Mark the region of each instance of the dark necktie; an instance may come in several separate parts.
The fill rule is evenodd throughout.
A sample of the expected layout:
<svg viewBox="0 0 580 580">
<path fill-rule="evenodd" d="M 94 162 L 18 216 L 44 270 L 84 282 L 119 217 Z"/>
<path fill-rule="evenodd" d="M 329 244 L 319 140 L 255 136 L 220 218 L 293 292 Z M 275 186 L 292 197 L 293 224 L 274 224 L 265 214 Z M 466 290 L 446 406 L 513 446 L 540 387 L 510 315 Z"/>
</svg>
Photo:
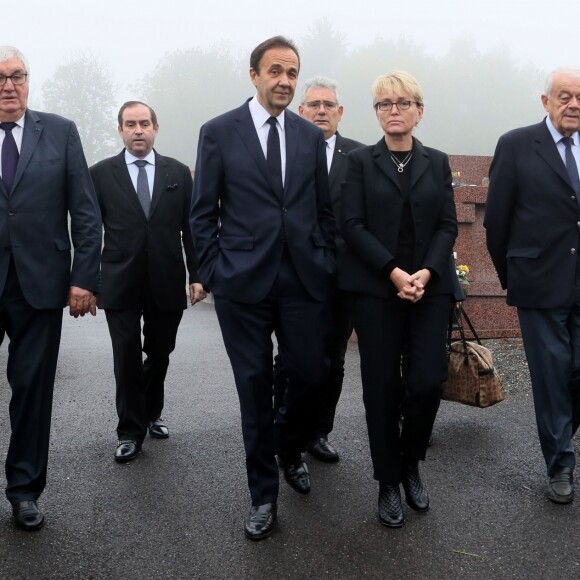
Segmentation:
<svg viewBox="0 0 580 580">
<path fill-rule="evenodd" d="M 276 124 L 278 120 L 274 117 L 269 117 L 268 122 L 270 125 L 270 129 L 268 133 L 267 144 L 267 162 L 272 179 L 278 189 L 278 193 L 281 195 L 283 191 L 283 187 L 281 163 L 280 140 Z"/>
<path fill-rule="evenodd" d="M 138 166 L 139 170 L 137 181 L 137 188 L 136 188 L 138 197 L 146 217 L 149 217 L 149 214 L 151 202 L 151 198 L 147 173 L 144 167 L 149 163 L 144 160 L 137 160 L 133 163 Z"/>
<path fill-rule="evenodd" d="M 18 149 L 14 137 L 11 130 L 16 126 L 16 122 L 1 122 L 0 127 L 5 133 L 4 139 L 2 145 L 1 155 L 2 167 L 2 179 L 9 193 L 11 192 L 13 186 L 19 155 Z"/>
<path fill-rule="evenodd" d="M 570 137 L 565 137 L 561 139 L 565 146 L 565 156 L 566 166 L 570 179 L 572 185 L 577 195 L 580 196 L 580 179 L 577 165 L 571 148 L 574 140 Z"/>
</svg>

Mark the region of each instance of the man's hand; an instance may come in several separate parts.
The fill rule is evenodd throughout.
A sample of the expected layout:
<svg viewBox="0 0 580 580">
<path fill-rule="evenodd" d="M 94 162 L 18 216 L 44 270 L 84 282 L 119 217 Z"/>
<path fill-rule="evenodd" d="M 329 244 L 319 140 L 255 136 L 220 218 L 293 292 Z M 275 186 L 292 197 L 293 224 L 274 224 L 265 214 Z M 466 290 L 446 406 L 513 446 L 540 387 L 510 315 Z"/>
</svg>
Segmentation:
<svg viewBox="0 0 580 580">
<path fill-rule="evenodd" d="M 96 315 L 96 298 L 92 291 L 71 285 L 69 292 L 68 303 L 70 315 L 76 318 L 84 315 L 89 312 L 94 316 Z"/>
<path fill-rule="evenodd" d="M 194 283 L 189 286 L 190 301 L 193 306 L 198 302 L 206 298 L 207 294 L 203 287 L 203 285 L 199 283 Z"/>
</svg>

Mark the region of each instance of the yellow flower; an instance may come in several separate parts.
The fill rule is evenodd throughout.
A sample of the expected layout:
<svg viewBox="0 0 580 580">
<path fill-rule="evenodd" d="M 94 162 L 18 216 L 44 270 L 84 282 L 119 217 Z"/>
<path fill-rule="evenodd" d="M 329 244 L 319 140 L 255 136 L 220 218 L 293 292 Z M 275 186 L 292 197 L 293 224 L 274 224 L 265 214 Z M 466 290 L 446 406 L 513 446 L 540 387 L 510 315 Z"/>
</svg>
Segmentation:
<svg viewBox="0 0 580 580">
<path fill-rule="evenodd" d="M 459 270 L 466 273 L 466 274 L 469 273 L 469 269 L 467 265 L 460 265 L 456 268 Z"/>
</svg>

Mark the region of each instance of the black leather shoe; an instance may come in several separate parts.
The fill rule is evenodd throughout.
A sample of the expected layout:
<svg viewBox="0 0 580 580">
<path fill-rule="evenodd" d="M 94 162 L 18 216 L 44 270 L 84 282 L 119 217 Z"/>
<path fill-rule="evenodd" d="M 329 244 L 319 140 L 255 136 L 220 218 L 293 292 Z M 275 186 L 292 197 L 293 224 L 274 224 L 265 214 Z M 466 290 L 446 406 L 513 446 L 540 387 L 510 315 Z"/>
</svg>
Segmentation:
<svg viewBox="0 0 580 580">
<path fill-rule="evenodd" d="M 404 522 L 403 510 L 400 492 L 399 484 L 392 484 L 384 482 L 379 482 L 379 493 L 378 504 L 379 520 L 382 525 L 393 528 L 398 528 L 402 526 Z"/>
<path fill-rule="evenodd" d="M 27 531 L 34 531 L 40 529 L 44 523 L 44 514 L 38 509 L 36 501 L 31 500 L 27 500 L 12 504 L 13 510 L 13 515 L 16 525 L 21 529 Z"/>
<path fill-rule="evenodd" d="M 339 455 L 335 448 L 331 445 L 326 437 L 320 437 L 310 442 L 307 447 L 308 453 L 318 460 L 324 462 L 335 462 L 339 460 Z"/>
<path fill-rule="evenodd" d="M 311 487 L 308 467 L 305 462 L 300 461 L 296 463 L 283 463 L 283 470 L 285 479 L 292 488 L 299 493 L 304 494 L 309 494 Z"/>
<path fill-rule="evenodd" d="M 402 482 L 406 498 L 406 503 L 414 510 L 420 512 L 426 512 L 429 508 L 429 497 L 420 477 L 418 466 L 418 461 L 408 462 L 403 464 Z"/>
<path fill-rule="evenodd" d="M 134 440 L 123 440 L 119 442 L 117 448 L 114 455 L 116 461 L 120 463 L 128 462 L 135 458 L 141 450 L 141 444 Z"/>
<path fill-rule="evenodd" d="M 249 513 L 244 522 L 244 529 L 246 537 L 252 540 L 260 540 L 268 537 L 271 533 L 277 518 L 277 503 L 268 503 L 257 506 L 252 506 Z"/>
<path fill-rule="evenodd" d="M 550 478 L 546 492 L 548 499 L 555 503 L 562 504 L 567 504 L 572 502 L 574 498 L 573 473 L 572 468 L 566 467 L 559 467 Z"/>
<path fill-rule="evenodd" d="M 151 438 L 155 438 L 164 439 L 169 437 L 169 432 L 168 428 L 164 423 L 161 417 L 149 423 L 148 428 L 148 432 Z"/>
</svg>

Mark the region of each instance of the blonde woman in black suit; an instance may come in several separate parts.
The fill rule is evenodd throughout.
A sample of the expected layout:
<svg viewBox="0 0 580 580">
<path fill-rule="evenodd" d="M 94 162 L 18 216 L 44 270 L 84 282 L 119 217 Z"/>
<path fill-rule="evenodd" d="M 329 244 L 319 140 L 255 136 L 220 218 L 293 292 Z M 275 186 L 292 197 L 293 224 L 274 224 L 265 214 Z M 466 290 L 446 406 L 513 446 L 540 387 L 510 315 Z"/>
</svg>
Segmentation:
<svg viewBox="0 0 580 580">
<path fill-rule="evenodd" d="M 346 179 L 342 186 L 342 233 L 347 245 L 345 264 L 340 274 L 339 287 L 354 293 L 354 321 L 359 343 L 364 402 L 375 479 L 379 481 L 379 520 L 386 527 L 400 527 L 404 520 L 400 489 L 402 483 L 408 505 L 419 513 L 429 510 L 429 497 L 419 474 L 418 461 L 424 460 L 429 438 L 439 405 L 441 384 L 446 378 L 445 340 L 450 308 L 453 300 L 453 275 L 449 258 L 458 232 L 450 168 L 446 154 L 422 145 L 412 134 L 424 113 L 423 94 L 418 82 L 409 73 L 397 72 L 378 78 L 372 86 L 373 105 L 384 136 L 376 145 L 357 149 L 349 154 Z M 408 358 L 408 369 L 403 402 L 400 387 L 400 364 L 403 344 Z M 399 430 L 400 405 L 405 419 Z"/>
</svg>

